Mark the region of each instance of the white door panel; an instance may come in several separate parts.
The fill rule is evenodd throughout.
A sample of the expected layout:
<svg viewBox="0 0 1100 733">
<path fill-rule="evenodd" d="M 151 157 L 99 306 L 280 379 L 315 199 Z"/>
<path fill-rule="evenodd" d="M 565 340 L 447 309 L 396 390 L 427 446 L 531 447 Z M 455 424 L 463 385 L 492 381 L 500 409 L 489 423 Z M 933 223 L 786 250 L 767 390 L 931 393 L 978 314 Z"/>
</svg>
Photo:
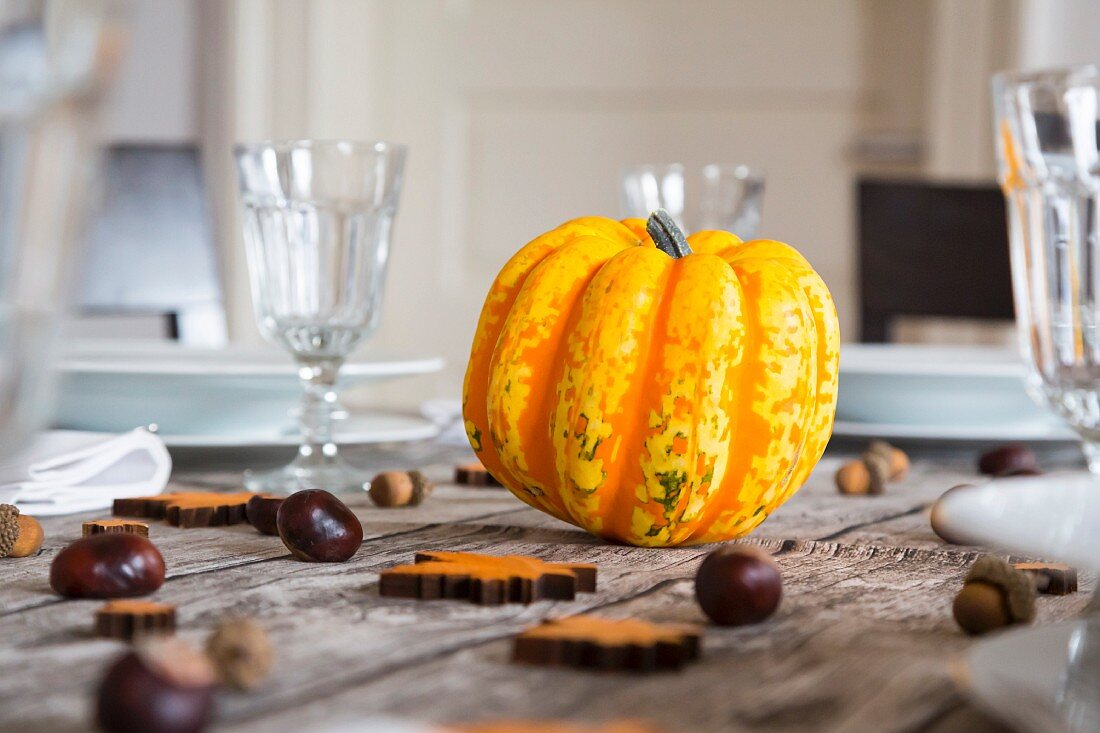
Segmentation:
<svg viewBox="0 0 1100 733">
<path fill-rule="evenodd" d="M 618 170 L 636 162 L 746 162 L 768 172 L 762 235 L 791 242 L 815 263 L 836 295 L 844 326 L 853 324 L 852 171 L 845 154 L 854 136 L 860 104 L 860 4 L 852 0 L 803 1 L 515 0 L 320 0 L 302 7 L 312 16 L 306 57 L 315 59 L 304 94 L 312 104 L 303 135 L 322 137 L 383 137 L 410 144 L 406 186 L 397 223 L 383 324 L 374 342 L 387 349 L 436 351 L 448 358 L 449 366 L 434 388 L 439 395 L 457 395 L 481 301 L 498 268 L 527 240 L 571 217 L 592 214 L 619 215 Z M 387 395 L 390 402 L 430 397 L 422 383 Z"/>
</svg>

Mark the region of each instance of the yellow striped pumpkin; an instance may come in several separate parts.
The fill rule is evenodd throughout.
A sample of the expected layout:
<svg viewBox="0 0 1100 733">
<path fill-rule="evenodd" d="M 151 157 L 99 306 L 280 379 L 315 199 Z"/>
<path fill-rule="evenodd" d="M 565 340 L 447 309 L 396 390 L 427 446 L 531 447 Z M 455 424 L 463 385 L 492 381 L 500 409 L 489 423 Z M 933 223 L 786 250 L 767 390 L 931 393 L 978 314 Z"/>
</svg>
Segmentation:
<svg viewBox="0 0 1100 733">
<path fill-rule="evenodd" d="M 742 241 L 729 232 L 700 231 L 685 239 L 665 213 L 660 211 L 647 221 L 586 217 L 570 221 L 532 240 L 505 264 L 488 293 L 474 339 L 464 387 L 463 413 L 470 444 L 488 470 L 525 503 L 602 537 L 639 546 L 666 546 L 724 540 L 748 533 L 801 487 L 820 457 L 831 434 L 836 398 L 840 332 L 832 299 L 823 281 L 795 249 L 773 240 Z"/>
</svg>

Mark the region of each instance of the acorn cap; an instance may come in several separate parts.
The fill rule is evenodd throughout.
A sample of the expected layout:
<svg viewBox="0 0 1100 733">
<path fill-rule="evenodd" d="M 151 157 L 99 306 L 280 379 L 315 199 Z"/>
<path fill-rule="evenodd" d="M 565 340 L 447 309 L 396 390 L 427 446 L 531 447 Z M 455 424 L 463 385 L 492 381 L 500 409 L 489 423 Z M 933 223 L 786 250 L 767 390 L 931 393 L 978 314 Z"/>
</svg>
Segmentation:
<svg viewBox="0 0 1100 733">
<path fill-rule="evenodd" d="M 966 583 L 977 581 L 993 584 L 999 587 L 1004 591 L 1008 609 L 1013 621 L 1018 622 L 1029 622 L 1035 615 L 1036 592 L 1034 581 L 1026 572 L 1018 570 L 1003 560 L 993 556 L 985 556 L 977 560 L 971 567 L 965 579 Z"/>
<path fill-rule="evenodd" d="M 872 443 L 869 449 L 861 456 L 861 460 L 868 470 L 870 478 L 869 494 L 882 494 L 885 490 L 885 486 L 891 475 L 891 449 L 886 443 Z M 887 447 L 885 451 L 878 449 L 877 444 Z"/>
<path fill-rule="evenodd" d="M 434 484 L 430 481 L 419 471 L 415 470 L 410 470 L 408 474 L 411 480 L 413 488 L 412 498 L 410 504 L 417 505 L 430 495 L 434 488 Z"/>
<path fill-rule="evenodd" d="M 0 558 L 7 557 L 13 549 L 18 539 L 20 532 L 19 522 L 18 518 L 20 513 L 19 509 L 13 505 L 7 504 L 0 504 Z"/>
<path fill-rule="evenodd" d="M 245 618 L 234 618 L 221 623 L 207 641 L 207 653 L 215 668 L 219 681 L 223 684 L 238 690 L 251 690 L 267 679 L 274 661 L 274 649 L 264 629 L 255 621 Z"/>
</svg>

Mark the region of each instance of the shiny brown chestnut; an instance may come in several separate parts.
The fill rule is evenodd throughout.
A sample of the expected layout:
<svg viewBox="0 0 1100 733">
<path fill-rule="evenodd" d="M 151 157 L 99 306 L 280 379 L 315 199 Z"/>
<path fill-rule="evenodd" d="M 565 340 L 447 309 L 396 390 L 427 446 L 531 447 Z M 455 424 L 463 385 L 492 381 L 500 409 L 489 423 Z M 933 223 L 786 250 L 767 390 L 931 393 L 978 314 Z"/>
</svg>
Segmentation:
<svg viewBox="0 0 1100 733">
<path fill-rule="evenodd" d="M 766 619 L 778 608 L 782 593 L 782 580 L 778 567 L 770 555 L 756 547 L 739 545 L 716 550 L 706 557 L 697 572 L 695 586 L 697 601 L 706 615 L 718 625 L 734 626 L 757 623 Z"/>
<path fill-rule="evenodd" d="M 145 595 L 153 592 L 163 584 L 165 577 L 165 564 L 161 553 L 148 538 L 135 534 L 106 533 L 89 536 L 75 541 L 58 553 L 51 564 L 50 585 L 59 595 L 76 598 L 117 598 Z"/>
<path fill-rule="evenodd" d="M 296 492 L 284 500 L 277 513 L 277 526 L 281 539 L 294 556 L 304 561 L 325 562 L 343 562 L 353 556 L 362 543 L 363 533 L 362 525 L 352 511 L 335 496 L 325 490 L 312 489 Z"/>
<path fill-rule="evenodd" d="M 134 731 L 149 733 L 197 733 L 206 727 L 211 713 L 216 674 L 209 659 L 177 638 L 147 642 L 126 653 L 109 667 L 99 686 L 96 704 L 96 723 L 100 729 L 109 733 L 130 733 Z"/>
<path fill-rule="evenodd" d="M 1037 459 L 1035 453 L 1025 445 L 1019 444 L 1009 444 L 993 449 L 982 454 L 979 459 L 978 468 L 982 474 L 994 476 L 1017 475 L 1025 475 L 1031 472 L 1037 472 Z"/>
<path fill-rule="evenodd" d="M 246 516 L 250 524 L 261 533 L 267 535 L 278 535 L 277 520 L 278 510 L 285 498 L 257 495 L 250 498 L 246 505 Z"/>
</svg>

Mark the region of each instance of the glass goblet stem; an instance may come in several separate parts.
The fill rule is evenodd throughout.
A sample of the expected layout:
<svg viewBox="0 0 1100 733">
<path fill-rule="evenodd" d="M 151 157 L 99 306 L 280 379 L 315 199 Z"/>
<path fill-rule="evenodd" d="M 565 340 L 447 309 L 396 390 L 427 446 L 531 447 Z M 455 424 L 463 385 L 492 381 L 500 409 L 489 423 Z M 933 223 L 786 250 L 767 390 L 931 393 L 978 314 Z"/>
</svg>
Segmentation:
<svg viewBox="0 0 1100 733">
<path fill-rule="evenodd" d="M 335 386 L 342 359 L 323 360 L 299 360 L 298 369 L 302 387 L 302 397 L 298 413 L 302 439 L 295 465 L 302 468 L 319 466 L 336 462 L 338 451 L 332 436 L 334 421 L 346 419 L 347 413 L 340 407 Z"/>
<path fill-rule="evenodd" d="M 1100 442 L 1086 438 L 1082 441 L 1082 448 L 1089 470 L 1092 474 L 1100 476 Z"/>
</svg>

